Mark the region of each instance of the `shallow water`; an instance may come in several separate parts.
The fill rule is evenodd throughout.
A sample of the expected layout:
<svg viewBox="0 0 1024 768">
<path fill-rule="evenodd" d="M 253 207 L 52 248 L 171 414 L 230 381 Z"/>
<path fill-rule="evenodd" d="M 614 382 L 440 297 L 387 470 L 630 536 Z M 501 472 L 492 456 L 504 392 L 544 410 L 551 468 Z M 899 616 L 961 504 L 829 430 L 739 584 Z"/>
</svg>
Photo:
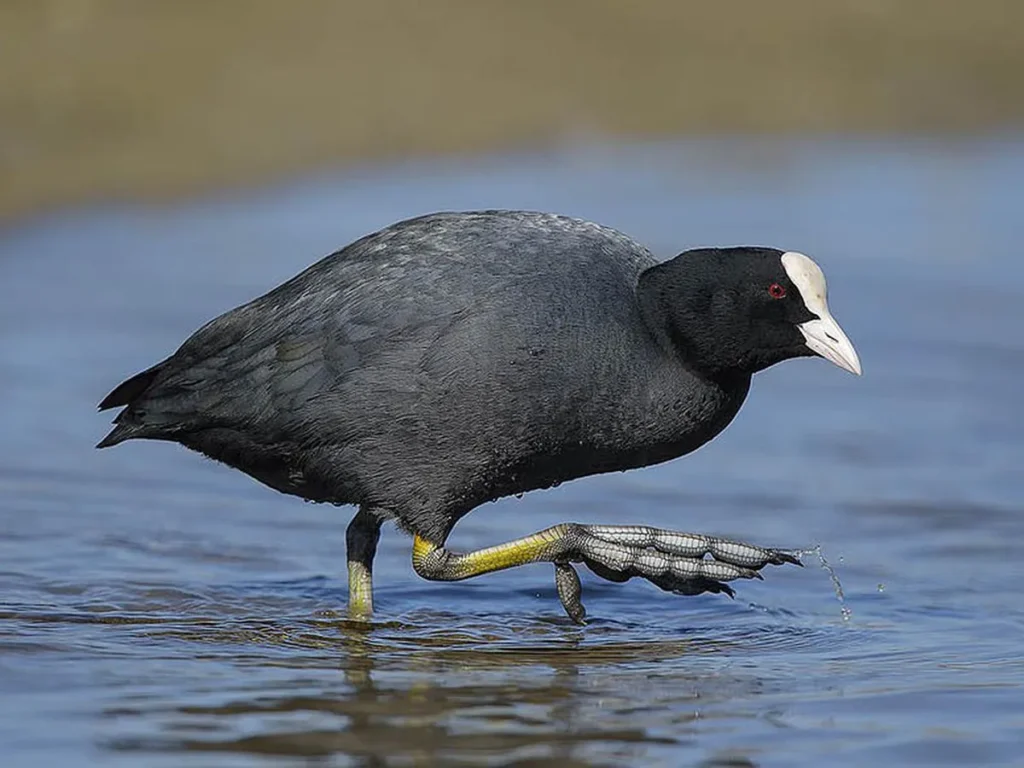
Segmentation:
<svg viewBox="0 0 1024 768">
<path fill-rule="evenodd" d="M 359 764 L 760 765 L 1023 765 L 1024 725 L 1023 473 L 1024 271 L 1019 195 L 1024 174 L 1024 142 L 704 144 L 514 156 L 454 165 L 417 164 L 160 209 L 100 208 L 47 217 L 0 234 L 0 734 L 3 765 L 107 763 L 133 765 Z M 345 620 L 344 529 L 351 510 L 301 503 L 171 445 L 139 443 L 94 452 L 109 420 L 93 406 L 118 380 L 157 361 L 208 318 L 272 286 L 335 247 L 394 220 L 432 209 L 524 206 L 582 215 L 622 228 L 665 256 L 701 244 L 754 242 L 803 250 L 819 258 L 830 279 L 832 308 L 860 350 L 866 374 L 858 380 L 821 361 L 791 361 L 758 376 L 746 407 L 725 434 L 693 456 L 648 470 L 591 478 L 481 508 L 461 522 L 451 542 L 458 548 L 480 547 L 561 521 L 642 522 L 793 547 L 821 545 L 840 575 L 851 615 L 845 620 L 826 572 L 817 567 L 770 569 L 764 582 L 738 583 L 736 596 L 672 597 L 643 582 L 613 585 L 583 576 L 589 626 L 569 625 L 555 597 L 550 566 L 533 566 L 457 584 L 427 584 L 411 573 L 408 539 L 387 528 L 376 566 L 378 614 L 368 626 Z"/>
</svg>

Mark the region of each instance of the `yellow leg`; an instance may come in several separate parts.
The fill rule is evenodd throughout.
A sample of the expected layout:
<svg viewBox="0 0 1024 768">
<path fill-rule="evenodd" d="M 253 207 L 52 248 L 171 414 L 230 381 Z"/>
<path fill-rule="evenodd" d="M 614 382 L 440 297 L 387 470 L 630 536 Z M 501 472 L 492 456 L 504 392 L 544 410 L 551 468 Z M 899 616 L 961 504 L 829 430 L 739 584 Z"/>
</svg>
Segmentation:
<svg viewBox="0 0 1024 768">
<path fill-rule="evenodd" d="M 570 538 L 571 524 L 561 524 L 522 538 L 468 553 L 454 553 L 417 535 L 414 539 L 412 558 L 414 568 L 420 576 L 433 580 L 455 581 L 535 562 L 554 562 L 567 549 L 566 545 Z"/>
<path fill-rule="evenodd" d="M 373 614 L 372 577 L 371 571 L 361 562 L 354 561 L 348 561 L 348 585 L 349 589 L 348 608 L 349 614 L 354 617 L 365 617 Z"/>
<path fill-rule="evenodd" d="M 383 518 L 370 510 L 361 508 L 353 518 L 347 530 L 348 585 L 349 589 L 348 612 L 354 618 L 365 618 L 373 613 L 372 578 L 372 565 L 376 550 Z"/>
<path fill-rule="evenodd" d="M 761 578 L 759 570 L 767 564 L 800 563 L 798 553 L 748 544 L 705 535 L 672 531 L 643 526 L 587 525 L 564 523 L 519 539 L 468 553 L 451 552 L 440 543 L 415 535 L 412 556 L 414 570 L 428 580 L 455 581 L 535 562 L 552 562 L 555 566 L 558 594 L 568 614 L 575 621 L 582 621 L 585 614 L 580 598 L 580 582 L 571 563 L 582 562 L 599 577 L 620 583 L 638 575 L 667 591 L 689 596 L 708 592 L 732 595 L 734 591 L 725 582 L 741 578 Z"/>
</svg>

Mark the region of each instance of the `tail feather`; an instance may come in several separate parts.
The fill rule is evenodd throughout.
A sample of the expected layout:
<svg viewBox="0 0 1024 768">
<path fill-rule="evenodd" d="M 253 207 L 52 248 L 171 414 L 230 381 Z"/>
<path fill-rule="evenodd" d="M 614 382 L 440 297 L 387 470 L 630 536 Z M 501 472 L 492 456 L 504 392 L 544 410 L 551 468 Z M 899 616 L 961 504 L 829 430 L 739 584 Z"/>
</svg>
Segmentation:
<svg viewBox="0 0 1024 768">
<path fill-rule="evenodd" d="M 101 411 L 120 406 L 130 405 L 135 400 L 142 396 L 153 382 L 163 366 L 161 363 L 133 376 L 120 384 L 101 401 L 98 407 Z"/>
<path fill-rule="evenodd" d="M 95 447 L 99 449 L 113 446 L 125 441 L 134 437 L 139 430 L 139 426 L 132 424 L 117 424 Z"/>
<path fill-rule="evenodd" d="M 135 419 L 132 407 L 143 397 L 154 382 L 165 363 L 160 363 L 122 382 L 101 401 L 98 407 L 101 411 L 120 406 L 127 406 L 114 420 L 115 426 L 96 446 L 96 448 L 106 448 L 141 435 L 146 429 Z"/>
</svg>

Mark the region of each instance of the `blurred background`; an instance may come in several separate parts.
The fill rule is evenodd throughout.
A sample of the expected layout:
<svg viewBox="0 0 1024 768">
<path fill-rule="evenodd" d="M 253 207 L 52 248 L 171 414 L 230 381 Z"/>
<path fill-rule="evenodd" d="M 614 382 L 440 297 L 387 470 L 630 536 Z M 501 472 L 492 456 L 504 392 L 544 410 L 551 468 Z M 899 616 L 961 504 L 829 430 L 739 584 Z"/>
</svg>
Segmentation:
<svg viewBox="0 0 1024 768">
<path fill-rule="evenodd" d="M 1024 85 L 1024 3 L 1011 0 L 491 1 L 367 2 L 3 0 L 0 16 L 0 764 L 112 765 L 616 765 L 716 766 L 1019 765 L 1024 716 L 1022 561 L 1024 320 Z M 567 520 L 645 523 L 806 550 L 806 568 L 771 568 L 764 582 L 737 584 L 737 598 L 669 596 L 646 583 L 583 582 L 591 623 L 581 630 L 562 617 L 548 567 L 532 566 L 455 584 L 424 583 L 411 572 L 408 537 L 386 528 L 375 567 L 377 615 L 368 623 L 347 620 L 344 551 L 349 510 L 301 503 L 172 445 L 140 442 L 95 452 L 110 417 L 94 406 L 117 382 L 165 357 L 201 323 L 287 279 L 322 255 L 384 225 L 431 210 L 492 207 L 553 210 L 617 226 L 665 258 L 697 245 L 760 244 L 807 251 L 824 267 L 833 311 L 860 351 L 865 376 L 856 379 L 821 361 L 792 361 L 759 375 L 741 415 L 716 441 L 678 462 L 578 482 L 485 506 L 460 522 L 450 543 L 458 550 L 486 546 Z"/>
<path fill-rule="evenodd" d="M 164 198 L 227 185 L 251 184 L 293 174 L 425 155 L 481 153 L 488 150 L 686 136 L 819 133 L 850 135 L 963 135 L 1008 130 L 1024 119 L 1024 4 L 1009 0 L 862 0 L 700 3 L 670 0 L 579 0 L 500 2 L 461 0 L 358 2 L 307 0 L 297 5 L 267 0 L 155 3 L 126 0 L 6 0 L 0 7 L 0 211 L 6 219 L 61 204 L 110 199 Z"/>
</svg>

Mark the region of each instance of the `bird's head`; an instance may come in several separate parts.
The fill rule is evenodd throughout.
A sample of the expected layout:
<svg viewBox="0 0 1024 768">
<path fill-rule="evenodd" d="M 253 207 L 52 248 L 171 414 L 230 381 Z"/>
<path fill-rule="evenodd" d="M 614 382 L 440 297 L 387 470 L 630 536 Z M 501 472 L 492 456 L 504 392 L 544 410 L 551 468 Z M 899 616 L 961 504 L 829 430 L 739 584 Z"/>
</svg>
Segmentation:
<svg viewBox="0 0 1024 768">
<path fill-rule="evenodd" d="M 647 322 L 674 347 L 688 364 L 713 375 L 730 372 L 753 373 L 783 360 L 804 356 L 819 356 L 854 374 L 861 375 L 861 365 L 855 348 L 829 311 L 825 276 L 815 262 L 801 253 L 758 246 L 687 250 L 675 258 L 646 270 L 640 278 L 639 295 Z"/>
</svg>

